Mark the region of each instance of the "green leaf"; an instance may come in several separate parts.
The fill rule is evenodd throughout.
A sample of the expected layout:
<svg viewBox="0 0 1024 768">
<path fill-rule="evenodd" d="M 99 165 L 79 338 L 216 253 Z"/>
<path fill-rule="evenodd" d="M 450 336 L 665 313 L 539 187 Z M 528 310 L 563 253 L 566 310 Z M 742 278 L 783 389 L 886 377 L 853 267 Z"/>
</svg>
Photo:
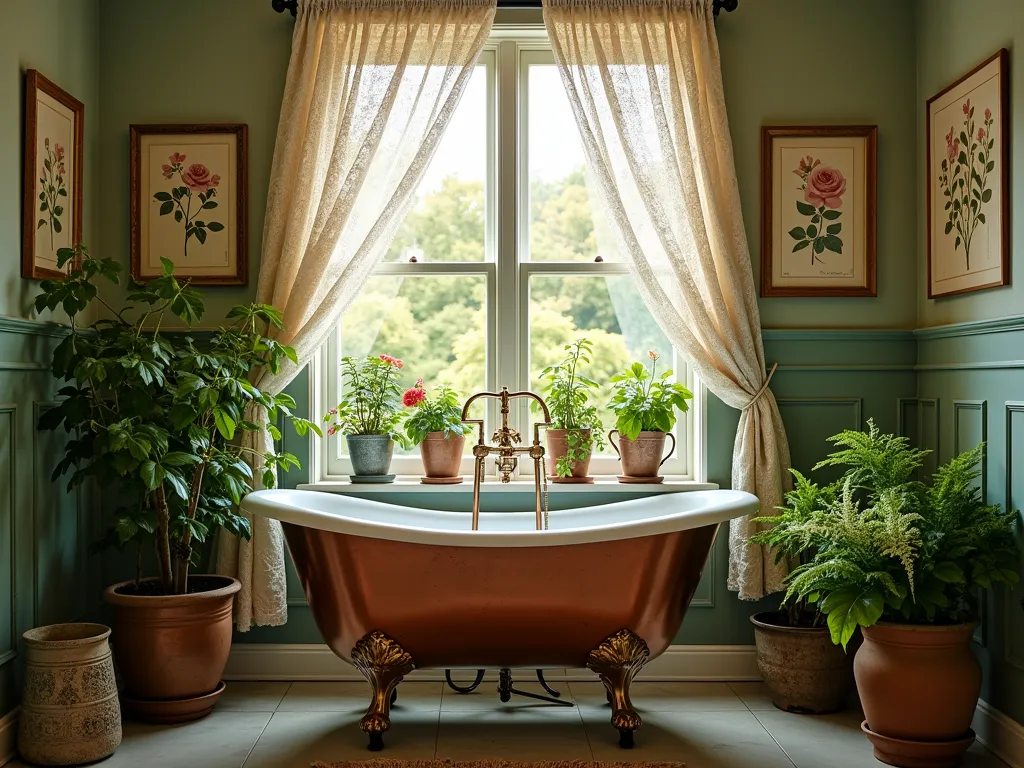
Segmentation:
<svg viewBox="0 0 1024 768">
<path fill-rule="evenodd" d="M 152 460 L 148 460 L 143 462 L 140 468 L 140 474 L 147 488 L 151 490 L 155 489 L 162 483 L 165 473 L 163 469 Z"/>
<path fill-rule="evenodd" d="M 842 645 L 844 649 L 858 627 L 871 626 L 877 622 L 883 613 L 885 602 L 884 597 L 874 589 L 863 589 L 859 587 L 851 587 L 832 592 L 821 601 L 820 608 L 828 617 L 828 623 L 833 643 Z"/>
<path fill-rule="evenodd" d="M 184 466 L 197 463 L 199 461 L 198 457 L 188 453 L 177 451 L 167 453 L 162 460 L 162 464 L 175 467 Z"/>
<path fill-rule="evenodd" d="M 55 218 L 52 221 L 53 229 L 56 234 L 62 232 L 62 225 L 59 219 Z"/>
<path fill-rule="evenodd" d="M 943 582 L 948 583 L 957 583 L 955 584 L 965 583 L 966 579 L 962 569 L 956 563 L 949 561 L 944 561 L 936 564 L 933 570 L 933 575 Z"/>
<path fill-rule="evenodd" d="M 836 253 L 842 253 L 842 249 L 843 243 L 839 238 L 833 235 L 827 235 L 824 239 L 824 247 L 827 249 Z"/>
<path fill-rule="evenodd" d="M 213 232 L 218 232 L 224 230 L 224 225 L 218 222 L 210 222 L 206 225 L 208 229 Z"/>
<path fill-rule="evenodd" d="M 202 205 L 202 209 L 213 209 L 218 207 L 218 203 L 212 201 L 208 201 Z"/>
<path fill-rule="evenodd" d="M 806 238 L 807 234 L 804 228 L 800 227 L 795 227 L 788 232 L 788 233 L 793 239 L 798 240 L 802 240 Z"/>
<path fill-rule="evenodd" d="M 814 253 L 818 254 L 822 253 L 824 249 L 824 238 L 818 237 L 814 242 Z"/>
<path fill-rule="evenodd" d="M 807 227 L 806 234 L 808 238 L 815 238 L 818 234 L 818 229 L 815 225 L 811 225 Z"/>
<path fill-rule="evenodd" d="M 160 257 L 160 262 L 162 266 L 162 271 L 165 276 L 172 276 L 174 272 L 174 264 L 171 260 L 164 257 Z"/>
<path fill-rule="evenodd" d="M 834 220 L 838 219 L 841 215 L 841 211 L 832 209 L 826 209 L 822 214 L 823 217 L 828 220 Z"/>
<path fill-rule="evenodd" d="M 816 209 L 811 205 L 804 202 L 798 200 L 796 203 L 797 210 L 803 215 L 810 216 L 816 213 Z"/>
<path fill-rule="evenodd" d="M 838 235 L 842 228 L 842 223 L 838 223 L 827 226 L 826 233 L 830 235 Z"/>
<path fill-rule="evenodd" d="M 983 203 L 988 203 L 992 199 L 993 191 L 992 189 L 986 189 L 982 194 L 982 199 L 981 197 Z"/>
<path fill-rule="evenodd" d="M 174 213 L 174 217 L 176 222 L 180 223 L 182 221 L 183 217 L 182 212 L 179 210 L 175 210 Z"/>
<path fill-rule="evenodd" d="M 236 425 L 235 421 L 221 408 L 214 408 L 213 412 L 215 424 L 218 431 L 226 440 L 231 440 L 234 436 Z"/>
<path fill-rule="evenodd" d="M 944 230 L 944 234 L 948 235 L 951 232 L 953 225 L 952 219 L 946 223 Z"/>
<path fill-rule="evenodd" d="M 154 194 L 154 199 L 158 201 L 171 201 L 172 197 L 169 193 L 165 192 L 158 192 Z"/>
<path fill-rule="evenodd" d="M 159 215 L 165 215 L 171 213 L 175 209 L 175 205 L 173 201 L 166 201 L 161 204 L 159 211 Z"/>
<path fill-rule="evenodd" d="M 207 234 L 206 230 L 200 228 L 195 230 L 195 235 L 200 244 L 204 244 L 206 240 Z"/>
</svg>

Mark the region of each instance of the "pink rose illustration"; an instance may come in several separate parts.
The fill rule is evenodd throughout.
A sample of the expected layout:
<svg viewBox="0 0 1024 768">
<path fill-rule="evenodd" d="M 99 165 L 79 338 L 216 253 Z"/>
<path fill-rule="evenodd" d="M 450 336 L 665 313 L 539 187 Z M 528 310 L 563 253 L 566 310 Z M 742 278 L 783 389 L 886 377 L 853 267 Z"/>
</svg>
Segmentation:
<svg viewBox="0 0 1024 768">
<path fill-rule="evenodd" d="M 985 137 L 985 132 L 984 128 L 979 128 L 977 136 L 978 140 L 978 141 L 982 141 Z"/>
<path fill-rule="evenodd" d="M 220 176 L 216 174 L 211 174 L 208 168 L 204 165 L 200 163 L 193 163 L 187 170 L 182 173 L 182 181 L 191 189 L 198 192 L 205 193 L 219 185 Z"/>
<path fill-rule="evenodd" d="M 171 178 L 174 172 L 172 166 L 167 164 L 162 164 L 161 168 L 164 178 L 169 179 Z"/>
<path fill-rule="evenodd" d="M 169 158 L 173 164 L 180 164 L 184 162 L 186 158 L 186 156 L 177 152 L 176 152 Z"/>
<path fill-rule="evenodd" d="M 963 113 L 968 116 L 970 109 L 970 100 L 968 99 L 963 105 Z"/>
<path fill-rule="evenodd" d="M 842 196 L 846 190 L 846 180 L 842 173 L 837 169 L 826 166 L 820 166 L 811 171 L 807 179 L 807 187 L 805 191 L 805 201 L 816 207 L 823 206 L 833 209 L 839 209 L 842 205 Z"/>
<path fill-rule="evenodd" d="M 986 108 L 984 113 L 986 122 L 991 120 L 991 110 L 988 108 Z"/>
</svg>

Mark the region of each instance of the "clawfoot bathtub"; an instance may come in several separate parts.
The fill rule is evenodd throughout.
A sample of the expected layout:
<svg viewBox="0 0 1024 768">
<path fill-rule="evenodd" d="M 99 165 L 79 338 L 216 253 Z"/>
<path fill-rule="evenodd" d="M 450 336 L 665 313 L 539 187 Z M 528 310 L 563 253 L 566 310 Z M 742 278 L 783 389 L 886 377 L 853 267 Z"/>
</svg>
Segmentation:
<svg viewBox="0 0 1024 768">
<path fill-rule="evenodd" d="M 720 523 L 758 511 L 758 499 L 747 493 L 725 490 L 665 494 L 599 506 L 551 512 L 549 530 L 534 531 L 535 513 L 482 513 L 479 531 L 470 530 L 470 515 L 401 507 L 360 498 L 311 491 L 267 490 L 249 494 L 242 503 L 246 511 L 280 520 L 315 621 L 333 653 L 354 664 L 372 685 L 371 705 L 360 723 L 375 751 L 383 746 L 382 734 L 390 727 L 390 702 L 397 685 L 413 668 L 591 668 L 606 686 L 621 746 L 628 747 L 642 721 L 629 700 L 629 684 L 646 662 L 662 653 L 674 639 L 698 583 Z"/>
</svg>

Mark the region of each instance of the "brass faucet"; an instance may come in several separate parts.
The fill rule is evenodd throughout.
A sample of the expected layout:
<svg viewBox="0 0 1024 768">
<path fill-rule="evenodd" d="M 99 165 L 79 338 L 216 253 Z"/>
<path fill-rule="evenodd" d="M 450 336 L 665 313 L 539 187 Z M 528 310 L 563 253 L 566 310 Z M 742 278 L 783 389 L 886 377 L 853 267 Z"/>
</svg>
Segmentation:
<svg viewBox="0 0 1024 768">
<path fill-rule="evenodd" d="M 534 466 L 536 529 L 541 531 L 547 527 L 547 502 L 546 493 L 547 481 L 543 459 L 545 451 L 540 441 L 540 428 L 550 426 L 550 413 L 544 400 L 536 394 L 528 391 L 509 393 L 507 387 L 503 387 L 500 393 L 482 392 L 472 395 L 465 403 L 461 417 L 463 423 L 478 425 L 478 443 L 472 448 L 475 460 L 473 497 L 472 530 L 479 530 L 480 502 L 480 488 L 485 472 L 486 457 L 496 453 L 496 468 L 502 483 L 508 483 L 517 465 L 519 454 L 527 454 L 533 460 Z M 509 403 L 516 398 L 530 398 L 539 405 L 543 413 L 544 421 L 534 423 L 533 442 L 530 446 L 519 445 L 523 441 L 518 431 L 508 426 Z M 484 436 L 484 423 L 482 419 L 466 419 L 473 401 L 481 398 L 499 399 L 501 403 L 501 426 L 491 435 L 492 445 L 487 445 Z M 542 476 L 545 492 L 542 504 Z"/>
</svg>

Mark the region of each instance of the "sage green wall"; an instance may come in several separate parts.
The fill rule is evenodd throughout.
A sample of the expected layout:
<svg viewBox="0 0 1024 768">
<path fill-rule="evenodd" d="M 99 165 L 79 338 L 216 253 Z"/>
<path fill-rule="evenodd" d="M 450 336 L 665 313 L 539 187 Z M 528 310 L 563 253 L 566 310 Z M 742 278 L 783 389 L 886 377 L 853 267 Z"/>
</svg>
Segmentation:
<svg viewBox="0 0 1024 768">
<path fill-rule="evenodd" d="M 89 539 L 86 508 L 78 493 L 67 495 L 63 483 L 49 483 L 50 473 L 61 452 L 64 436 L 35 430 L 39 415 L 52 405 L 57 387 L 48 370 L 51 349 L 63 333 L 62 327 L 19 318 L 33 317 L 32 302 L 39 283 L 20 277 L 25 69 L 35 69 L 85 103 L 84 197 L 83 236 L 96 242 L 99 116 L 98 43 L 98 0 L 36 0 L 0 3 L 0 177 L 6 180 L 0 187 L 0 575 L 0 717 L 9 712 L 17 701 L 23 671 L 24 645 L 20 634 L 33 626 L 82 618 L 86 596 L 99 582 L 86 568 L 85 543 Z"/>
<path fill-rule="evenodd" d="M 24 71 L 34 68 L 85 104 L 85 132 L 83 208 L 83 238 L 96 240 L 99 201 L 97 196 L 99 119 L 98 36 L 98 0 L 37 0 L 22 2 L 0 2 L 0 178 L 7 180 L 0 188 L 0 316 L 33 317 L 32 303 L 38 287 L 38 282 L 21 279 L 22 192 L 24 113 Z M 48 312 L 43 319 L 51 319 Z"/>
<path fill-rule="evenodd" d="M 919 273 L 918 278 L 918 325 L 923 327 L 1024 313 L 1024 238 L 1015 223 L 1024 220 L 1024 59 L 1014 47 L 1024 41 L 1024 4 L 1016 0 L 987 0 L 982 4 L 960 0 L 918 0 L 917 78 L 918 164 L 917 172 Z M 1009 64 L 1011 145 L 1010 198 L 1012 262 L 1011 276 L 1015 285 L 936 300 L 927 299 L 927 251 L 925 203 L 925 102 L 1003 47 L 1010 49 Z"/>
</svg>

